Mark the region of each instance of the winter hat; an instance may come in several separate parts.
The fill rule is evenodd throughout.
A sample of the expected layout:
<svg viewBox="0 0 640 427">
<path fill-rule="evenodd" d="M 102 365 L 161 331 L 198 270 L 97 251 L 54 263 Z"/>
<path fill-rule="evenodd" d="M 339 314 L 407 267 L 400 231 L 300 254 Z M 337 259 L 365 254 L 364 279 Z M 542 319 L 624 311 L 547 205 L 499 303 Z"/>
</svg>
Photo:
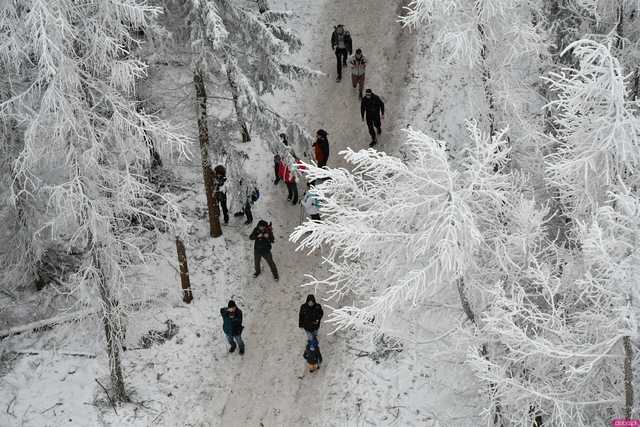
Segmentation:
<svg viewBox="0 0 640 427">
<path fill-rule="evenodd" d="M 362 50 L 359 48 L 357 49 L 356 49 L 355 53 L 358 54 L 362 54 Z"/>
<path fill-rule="evenodd" d="M 308 342 L 310 349 L 311 350 L 313 351 L 314 349 L 319 347 L 319 343 L 317 339 L 315 337 L 308 341 Z"/>
<path fill-rule="evenodd" d="M 365 93 L 368 94 L 372 94 L 372 90 L 369 88 L 365 90 Z"/>
<path fill-rule="evenodd" d="M 268 223 L 266 221 L 262 220 L 260 220 L 257 224 L 258 227 L 262 227 L 260 226 L 267 227 L 268 225 Z"/>
<path fill-rule="evenodd" d="M 315 304 L 316 302 L 315 298 L 313 294 L 309 294 L 307 297 L 306 301 L 307 303 L 311 301 L 313 301 Z"/>
<path fill-rule="evenodd" d="M 328 133 L 323 129 L 319 129 L 317 132 L 317 136 L 318 135 L 322 137 L 327 137 Z"/>
<path fill-rule="evenodd" d="M 228 308 L 237 308 L 237 306 L 234 300 L 229 300 L 228 304 Z"/>
</svg>

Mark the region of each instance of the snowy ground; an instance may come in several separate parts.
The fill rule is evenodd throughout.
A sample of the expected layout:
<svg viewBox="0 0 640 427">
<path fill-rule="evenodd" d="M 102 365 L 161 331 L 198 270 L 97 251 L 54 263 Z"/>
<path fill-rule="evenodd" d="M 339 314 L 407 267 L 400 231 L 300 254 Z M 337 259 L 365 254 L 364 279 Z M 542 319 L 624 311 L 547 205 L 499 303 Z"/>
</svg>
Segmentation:
<svg viewBox="0 0 640 427">
<path fill-rule="evenodd" d="M 320 341 L 325 362 L 318 373 L 308 374 L 301 356 L 305 337 L 297 327 L 298 309 L 310 289 L 302 288 L 306 274 L 322 276 L 322 255 L 297 253 L 287 236 L 300 222 L 300 208 L 286 204 L 285 186 L 273 187 L 271 156 L 259 137 L 246 147 L 263 196 L 255 205 L 254 218 L 273 221 L 276 238 L 273 257 L 280 271 L 280 283 L 275 283 L 265 265 L 259 279 L 252 279 L 252 243 L 247 239 L 251 229 L 233 216 L 221 239 L 208 238 L 198 157 L 164 165 L 181 180 L 183 191 L 178 196 L 193 227 L 186 243 L 195 301 L 190 305 L 182 304 L 175 258 L 175 247 L 171 236 L 164 236 L 157 246 L 166 261 L 137 274 L 131 285 L 153 289 L 148 296 L 152 302 L 130 315 L 123 363 L 127 387 L 134 403 L 113 410 L 96 380 L 109 384 L 100 326 L 97 320 L 79 325 L 63 325 L 47 332 L 17 336 L 0 342 L 4 370 L 0 370 L 0 426 L 110 425 L 115 426 L 180 425 L 203 426 L 392 425 L 403 426 L 478 425 L 477 390 L 461 361 L 467 350 L 450 338 L 434 342 L 408 342 L 402 353 L 380 354 L 348 333 L 331 334 L 330 324 L 321 328 Z M 329 41 L 333 25 L 342 23 L 351 31 L 355 47 L 362 47 L 369 61 L 366 84 L 385 99 L 387 111 L 379 149 L 394 153 L 403 138 L 402 129 L 409 124 L 444 138 L 461 139 L 461 127 L 478 89 L 454 78 L 429 48 L 429 34 L 403 32 L 396 21 L 402 2 L 385 0 L 336 1 L 332 0 L 272 0 L 273 8 L 289 8 L 295 13 L 292 23 L 306 44 L 295 60 L 324 72 L 327 76 L 314 84 L 298 84 L 295 93 L 280 94 L 270 101 L 282 114 L 298 121 L 312 131 L 321 127 L 328 131 L 332 150 L 329 167 L 346 167 L 337 152 L 347 147 L 365 149 L 369 140 L 365 124 L 360 121 L 358 97 L 348 78 L 335 82 L 335 60 Z M 195 133 L 195 120 L 188 67 L 152 67 L 152 96 L 167 117 L 183 122 Z M 218 310 L 232 297 L 244 311 L 246 355 L 228 354 Z M 452 306 L 425 307 L 417 323 L 438 337 L 463 319 L 452 294 Z M 140 338 L 151 329 L 162 330 L 169 318 L 179 327 L 178 334 L 164 343 L 141 349 Z M 222 120 L 231 115 L 231 105 L 212 101 L 209 113 Z M 17 354 L 23 350 L 42 354 Z M 214 137 L 224 130 L 213 130 Z"/>
</svg>

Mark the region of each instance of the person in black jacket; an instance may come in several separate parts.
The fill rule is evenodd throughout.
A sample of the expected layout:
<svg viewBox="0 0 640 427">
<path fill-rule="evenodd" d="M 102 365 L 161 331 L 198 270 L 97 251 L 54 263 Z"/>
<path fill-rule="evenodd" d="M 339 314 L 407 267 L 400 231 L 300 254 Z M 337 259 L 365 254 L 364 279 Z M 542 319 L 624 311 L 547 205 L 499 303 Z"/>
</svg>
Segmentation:
<svg viewBox="0 0 640 427">
<path fill-rule="evenodd" d="M 231 347 L 229 349 L 230 354 L 236 350 L 236 341 L 239 348 L 239 354 L 242 355 L 245 351 L 245 345 L 242 339 L 241 334 L 244 328 L 242 324 L 242 312 L 233 300 L 229 300 L 227 307 L 220 308 L 220 312 L 223 320 L 223 330 Z"/>
<path fill-rule="evenodd" d="M 218 202 L 220 205 L 223 214 L 224 224 L 228 224 L 229 220 L 229 216 L 227 204 L 226 186 L 225 186 L 227 178 L 226 177 L 226 170 L 223 165 L 219 165 L 214 168 L 216 189 L 216 194 Z"/>
<path fill-rule="evenodd" d="M 335 53 L 337 60 L 337 82 L 341 81 L 342 75 L 342 67 L 347 67 L 347 57 L 352 54 L 352 39 L 349 31 L 345 31 L 344 26 L 341 24 L 335 27 L 331 37 L 331 45 Z"/>
<path fill-rule="evenodd" d="M 308 341 L 306 345 L 305 350 L 303 354 L 304 359 L 307 361 L 310 373 L 319 369 L 322 362 L 322 356 L 320 352 L 318 340 L 314 338 L 314 339 Z"/>
<path fill-rule="evenodd" d="M 323 129 L 319 129 L 316 134 L 317 139 L 313 144 L 315 157 L 318 167 L 322 168 L 326 166 L 329 156 L 329 150 L 328 133 Z"/>
<path fill-rule="evenodd" d="M 320 304 L 317 303 L 313 294 L 309 294 L 305 303 L 301 305 L 299 313 L 299 328 L 303 328 L 309 341 L 316 339 L 321 320 L 323 316 L 323 310 Z"/>
<path fill-rule="evenodd" d="M 374 146 L 377 142 L 376 129 L 377 131 L 377 135 L 381 135 L 381 119 L 384 119 L 384 104 L 380 97 L 373 93 L 371 89 L 366 89 L 365 94 L 361 102 L 361 115 L 363 122 L 365 119 L 365 112 L 366 114 L 366 121 L 372 140 L 369 146 Z"/>
<path fill-rule="evenodd" d="M 254 250 L 254 262 L 255 268 L 254 277 L 257 277 L 261 272 L 261 268 L 260 264 L 261 258 L 264 258 L 267 262 L 272 272 L 274 279 L 278 281 L 279 277 L 277 268 L 273 260 L 271 252 L 271 245 L 274 241 L 274 238 L 271 225 L 264 220 L 260 220 L 250 236 L 250 239 L 255 241 Z"/>
</svg>

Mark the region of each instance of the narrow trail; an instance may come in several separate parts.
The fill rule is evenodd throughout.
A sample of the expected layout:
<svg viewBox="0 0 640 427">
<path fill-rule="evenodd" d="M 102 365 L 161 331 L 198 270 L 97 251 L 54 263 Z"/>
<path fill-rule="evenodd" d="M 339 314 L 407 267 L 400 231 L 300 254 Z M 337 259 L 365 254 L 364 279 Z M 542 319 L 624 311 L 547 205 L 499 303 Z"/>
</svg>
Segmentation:
<svg viewBox="0 0 640 427">
<path fill-rule="evenodd" d="M 339 375 L 340 364 L 351 363 L 338 336 L 327 335 L 328 327 L 321 328 L 319 339 L 325 362 L 318 374 L 307 373 L 301 356 L 305 341 L 303 332 L 297 328 L 299 307 L 310 290 L 299 287 L 305 282 L 305 274 L 321 275 L 321 257 L 317 253 L 309 255 L 295 251 L 295 245 L 288 241 L 288 235 L 300 222 L 299 206 L 286 205 L 284 188 L 281 183 L 272 194 L 266 194 L 261 200 L 264 217 L 272 220 L 276 239 L 272 252 L 280 273 L 280 282 L 275 282 L 264 262 L 261 276 L 245 285 L 260 287 L 255 292 L 259 300 L 251 303 L 245 313 L 245 339 L 248 351 L 241 359 L 235 354 L 229 356 L 237 359 L 237 371 L 231 381 L 226 400 L 213 405 L 210 422 L 227 426 L 273 426 L 328 425 L 329 421 L 322 413 L 333 410 L 338 393 L 331 391 L 345 386 Z M 349 146 L 355 150 L 367 147 L 369 140 L 366 126 L 361 120 L 357 93 L 351 86 L 349 69 L 344 72 L 342 82 L 336 83 L 335 57 L 330 47 L 330 37 L 334 25 L 341 23 L 352 33 L 355 48 L 361 47 L 369 62 L 366 85 L 385 99 L 387 112 L 378 149 L 385 149 L 390 139 L 398 135 L 403 126 L 399 100 L 409 54 L 401 48 L 401 27 L 396 21 L 401 3 L 382 0 L 337 1 L 333 0 L 273 0 L 273 9 L 292 9 L 295 15 L 291 23 L 303 39 L 305 46 L 295 61 L 325 72 L 327 76 L 312 85 L 308 83 L 297 85 L 296 91 L 283 97 L 278 109 L 313 132 L 321 127 L 328 131 L 331 151 L 328 167 L 347 167 L 337 153 Z M 244 263 L 252 266 L 252 247 L 248 246 Z M 257 179 L 266 183 L 274 178 L 270 175 Z M 303 185 L 299 184 L 300 197 L 304 192 Z"/>
</svg>

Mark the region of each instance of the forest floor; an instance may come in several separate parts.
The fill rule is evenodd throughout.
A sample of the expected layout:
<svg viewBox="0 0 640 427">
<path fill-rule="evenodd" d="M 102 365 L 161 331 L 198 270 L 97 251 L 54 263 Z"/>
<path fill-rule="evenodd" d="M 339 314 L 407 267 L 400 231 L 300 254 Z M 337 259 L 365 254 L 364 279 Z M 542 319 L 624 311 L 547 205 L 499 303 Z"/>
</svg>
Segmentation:
<svg viewBox="0 0 640 427">
<path fill-rule="evenodd" d="M 284 185 L 273 186 L 272 155 L 259 135 L 246 147 L 249 167 L 260 184 L 261 197 L 254 207 L 254 219 L 272 221 L 276 237 L 273 253 L 281 278 L 276 283 L 264 264 L 261 277 L 253 279 L 253 243 L 247 238 L 253 226 L 242 226 L 243 219 L 233 218 L 220 239 L 209 238 L 197 149 L 191 159 L 165 159 L 165 169 L 176 177 L 182 190 L 176 196 L 193 226 L 186 242 L 195 301 L 191 305 L 182 304 L 172 236 L 162 236 L 157 246 L 163 262 L 132 273 L 132 293 L 152 301 L 128 316 L 127 351 L 123 355 L 123 369 L 133 403 L 113 409 L 96 379 L 107 386 L 109 379 L 99 319 L 5 339 L 1 344 L 0 409 L 0 426 L 110 425 L 115 426 L 273 426 L 392 425 L 403 426 L 478 425 L 477 388 L 463 361 L 467 348 L 460 348 L 455 338 L 427 342 L 409 341 L 402 352 L 384 352 L 372 344 L 362 343 L 350 332 L 332 333 L 332 325 L 324 323 L 319 336 L 324 362 L 319 372 L 308 374 L 302 356 L 306 337 L 298 327 L 298 311 L 308 292 L 323 297 L 322 289 L 304 289 L 305 275 L 323 277 L 322 253 L 299 253 L 287 237 L 301 221 L 300 207 L 287 204 Z M 333 26 L 341 22 L 351 32 L 355 47 L 361 47 L 369 61 L 366 86 L 383 97 L 387 109 L 378 148 L 394 154 L 404 138 L 402 131 L 409 123 L 439 138 L 462 138 L 464 121 L 478 96 L 478 88 L 452 77 L 447 67 L 429 49 L 429 31 L 408 32 L 397 21 L 402 1 L 271 0 L 272 8 L 292 10 L 291 26 L 303 39 L 304 47 L 293 60 L 327 74 L 314 83 L 296 83 L 294 92 L 280 93 L 269 100 L 276 110 L 313 131 L 326 128 L 332 149 L 328 167 L 348 167 L 338 154 L 344 148 L 366 149 L 370 138 L 359 114 L 359 103 L 347 69 L 340 84 L 335 82 L 335 57 L 329 46 Z M 175 65 L 151 67 L 148 91 L 164 117 L 181 122 L 196 137 L 190 68 Z M 228 354 L 218 311 L 233 298 L 244 312 L 246 355 Z M 463 313 L 453 303 L 415 313 L 416 323 L 436 337 L 460 323 Z M 228 102 L 211 99 L 212 137 L 227 136 L 224 123 L 234 115 Z M 142 340 L 152 330 L 162 331 L 170 319 L 177 327 L 175 336 L 147 347 Z M 335 301 L 323 302 L 326 317 Z M 75 352 L 86 352 L 90 357 L 68 355 Z M 211 96 L 217 88 L 212 84 L 208 87 Z M 300 197 L 306 189 L 299 183 Z"/>
</svg>

